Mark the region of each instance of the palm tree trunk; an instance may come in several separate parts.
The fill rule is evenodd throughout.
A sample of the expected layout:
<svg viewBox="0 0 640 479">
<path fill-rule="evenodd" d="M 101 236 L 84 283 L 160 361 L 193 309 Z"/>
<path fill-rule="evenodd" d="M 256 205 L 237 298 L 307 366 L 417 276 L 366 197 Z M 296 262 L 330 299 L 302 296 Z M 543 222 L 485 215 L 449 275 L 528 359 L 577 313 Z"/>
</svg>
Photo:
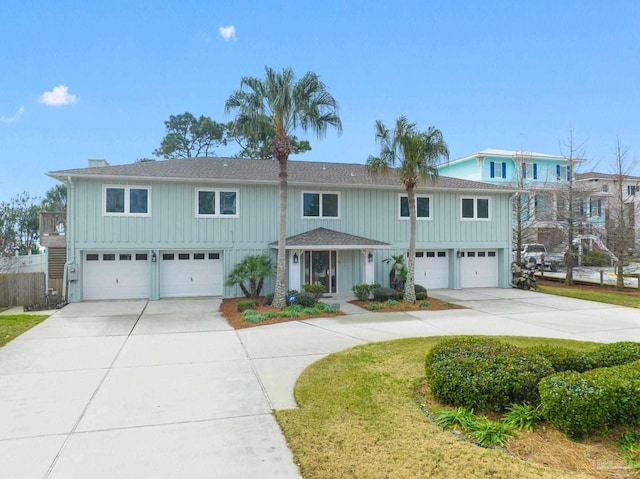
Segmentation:
<svg viewBox="0 0 640 479">
<path fill-rule="evenodd" d="M 416 207 L 414 185 L 409 185 L 406 187 L 409 210 L 410 222 L 409 248 L 408 250 L 407 273 L 404 296 L 404 301 L 411 303 L 415 303 L 416 299 L 415 292 L 415 254 L 416 232 Z"/>
<path fill-rule="evenodd" d="M 280 169 L 279 176 L 280 200 L 279 232 L 277 262 L 276 265 L 276 279 L 273 303 L 273 307 L 283 310 L 286 306 L 286 289 L 285 284 L 286 262 L 286 228 L 287 206 L 288 187 L 287 156 L 284 157 L 277 157 Z"/>
</svg>

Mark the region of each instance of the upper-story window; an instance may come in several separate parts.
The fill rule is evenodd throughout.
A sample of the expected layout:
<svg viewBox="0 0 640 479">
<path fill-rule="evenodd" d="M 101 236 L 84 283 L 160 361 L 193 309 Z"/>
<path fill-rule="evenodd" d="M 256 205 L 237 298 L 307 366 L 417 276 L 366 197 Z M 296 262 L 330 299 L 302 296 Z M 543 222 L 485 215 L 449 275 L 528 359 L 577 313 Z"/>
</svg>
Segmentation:
<svg viewBox="0 0 640 479">
<path fill-rule="evenodd" d="M 602 187 L 602 192 L 608 192 L 608 186 L 607 184 L 603 184 Z"/>
<path fill-rule="evenodd" d="M 316 217 L 327 218 L 339 218 L 339 193 L 327 193 L 305 192 L 303 194 L 303 217 L 318 218 Z"/>
<path fill-rule="evenodd" d="M 627 194 L 632 196 L 635 195 L 637 190 L 637 186 L 635 185 L 627 185 Z"/>
<path fill-rule="evenodd" d="M 493 178 L 506 178 L 506 163 L 504 162 L 492 162 L 494 161 L 490 162 L 490 177 Z"/>
<path fill-rule="evenodd" d="M 537 179 L 538 177 L 538 171 L 537 164 L 535 163 L 523 163 L 522 166 L 522 175 L 524 179 Z"/>
<path fill-rule="evenodd" d="M 416 215 L 417 219 L 421 220 L 430 219 L 430 207 L 431 197 L 427 195 L 416 195 Z M 409 219 L 409 204 L 407 195 L 399 195 L 399 215 L 400 219 Z"/>
<path fill-rule="evenodd" d="M 196 188 L 196 217 L 225 217 L 236 218 L 239 216 L 238 209 L 238 192 L 235 190 L 223 189 L 225 190 L 214 189 Z"/>
<path fill-rule="evenodd" d="M 461 200 L 461 220 L 490 220 L 490 198 L 481 198 L 463 197 Z"/>
<path fill-rule="evenodd" d="M 597 200 L 591 200 L 590 203 L 590 216 L 593 217 L 599 217 L 603 216 L 603 201 L 599 199 Z"/>
<path fill-rule="evenodd" d="M 565 165 L 556 165 L 556 179 L 559 181 L 570 181 L 571 177 L 570 173 L 570 169 Z"/>
<path fill-rule="evenodd" d="M 139 186 L 104 186 L 103 191 L 103 215 L 151 216 L 151 211 L 150 203 L 151 197 L 151 188 Z"/>
</svg>

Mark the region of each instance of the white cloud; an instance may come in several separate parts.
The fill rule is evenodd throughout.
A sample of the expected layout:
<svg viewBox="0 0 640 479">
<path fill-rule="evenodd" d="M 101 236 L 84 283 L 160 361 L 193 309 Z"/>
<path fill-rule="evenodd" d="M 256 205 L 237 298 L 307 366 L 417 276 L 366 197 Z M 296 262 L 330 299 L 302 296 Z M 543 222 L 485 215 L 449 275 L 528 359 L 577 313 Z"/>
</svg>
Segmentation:
<svg viewBox="0 0 640 479">
<path fill-rule="evenodd" d="M 235 26 L 231 25 L 232 26 L 223 26 L 219 28 L 219 32 L 222 38 L 226 40 L 230 40 L 231 39 L 236 40 L 236 37 Z"/>
<path fill-rule="evenodd" d="M 24 109 L 25 108 L 21 107 L 17 110 L 16 114 L 10 117 L 2 116 L 0 116 L 0 123 L 11 123 L 16 121 L 21 117 L 24 112 Z"/>
<path fill-rule="evenodd" d="M 39 102 L 51 106 L 62 106 L 71 104 L 76 103 L 76 95 L 68 93 L 68 87 L 64 85 L 60 85 L 55 87 L 50 91 L 44 92 L 39 98 Z"/>
</svg>

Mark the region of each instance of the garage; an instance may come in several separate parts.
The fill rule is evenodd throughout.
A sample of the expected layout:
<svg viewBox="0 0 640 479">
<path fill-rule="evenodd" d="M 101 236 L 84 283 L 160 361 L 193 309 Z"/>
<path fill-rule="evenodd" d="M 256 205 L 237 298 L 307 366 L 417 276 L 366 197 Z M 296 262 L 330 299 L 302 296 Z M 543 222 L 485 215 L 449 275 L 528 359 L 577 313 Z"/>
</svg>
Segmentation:
<svg viewBox="0 0 640 479">
<path fill-rule="evenodd" d="M 223 276 L 221 256 L 220 252 L 192 251 L 164 251 L 159 254 L 160 262 L 160 297 L 187 297 L 210 296 L 221 296 L 223 292 Z"/>
<path fill-rule="evenodd" d="M 424 286 L 427 290 L 434 289 L 441 289 L 449 287 L 449 253 L 444 249 L 439 251 L 417 251 L 415 263 L 415 283 Z"/>
<path fill-rule="evenodd" d="M 82 269 L 83 299 L 90 300 L 127 299 L 150 298 L 150 264 L 148 252 L 141 252 L 130 251 L 126 252 L 83 252 Z"/>
<path fill-rule="evenodd" d="M 470 250 L 466 251 L 461 251 L 461 288 L 486 287 L 497 287 L 499 282 L 499 272 L 497 252 L 494 250 Z"/>
</svg>

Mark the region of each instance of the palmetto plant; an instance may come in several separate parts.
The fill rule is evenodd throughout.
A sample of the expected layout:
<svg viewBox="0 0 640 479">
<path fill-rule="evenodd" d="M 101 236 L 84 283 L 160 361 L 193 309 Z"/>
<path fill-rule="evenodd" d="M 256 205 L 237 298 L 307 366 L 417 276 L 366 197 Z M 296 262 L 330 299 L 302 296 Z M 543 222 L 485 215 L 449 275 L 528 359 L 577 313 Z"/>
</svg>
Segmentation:
<svg viewBox="0 0 640 479">
<path fill-rule="evenodd" d="M 236 264 L 228 276 L 225 285 L 230 286 L 238 285 L 246 297 L 257 298 L 262 290 L 264 279 L 273 275 L 273 266 L 270 258 L 265 255 L 258 255 L 254 256 L 246 256 L 240 263 Z M 248 290 L 245 284 L 248 283 Z"/>
<path fill-rule="evenodd" d="M 447 159 L 449 155 L 448 147 L 443 138 L 442 132 L 431 125 L 424 133 L 418 130 L 416 124 L 408 121 L 406 117 L 402 116 L 397 119 L 394 130 L 387 129 L 379 119 L 376 123 L 376 141 L 380 144 L 381 150 L 379 156 L 370 156 L 367 160 L 367 167 L 370 173 L 375 176 L 390 174 L 395 168 L 400 182 L 407 192 L 409 210 L 410 228 L 407 273 L 405 288 L 404 300 L 411 303 L 415 303 L 415 253 L 416 231 L 416 207 L 415 190 L 421 180 L 432 179 L 437 176 L 436 162 L 441 158 Z"/>
<path fill-rule="evenodd" d="M 274 297 L 272 306 L 281 309 L 286 307 L 285 270 L 286 266 L 286 227 L 288 178 L 287 169 L 288 156 L 292 151 L 292 135 L 297 130 L 306 131 L 310 130 L 320 137 L 325 135 L 328 127 L 334 127 L 341 133 L 342 125 L 338 113 L 338 104 L 316 73 L 309 72 L 297 81 L 291 68 L 284 68 L 281 73 L 265 66 L 266 78 L 242 77 L 239 88 L 227 100 L 225 106 L 227 112 L 235 111 L 237 115 L 235 122 L 246 137 L 253 137 L 266 129 L 273 129 L 274 133 L 272 147 L 273 155 L 279 164 L 280 196 L 278 248 Z"/>
</svg>

